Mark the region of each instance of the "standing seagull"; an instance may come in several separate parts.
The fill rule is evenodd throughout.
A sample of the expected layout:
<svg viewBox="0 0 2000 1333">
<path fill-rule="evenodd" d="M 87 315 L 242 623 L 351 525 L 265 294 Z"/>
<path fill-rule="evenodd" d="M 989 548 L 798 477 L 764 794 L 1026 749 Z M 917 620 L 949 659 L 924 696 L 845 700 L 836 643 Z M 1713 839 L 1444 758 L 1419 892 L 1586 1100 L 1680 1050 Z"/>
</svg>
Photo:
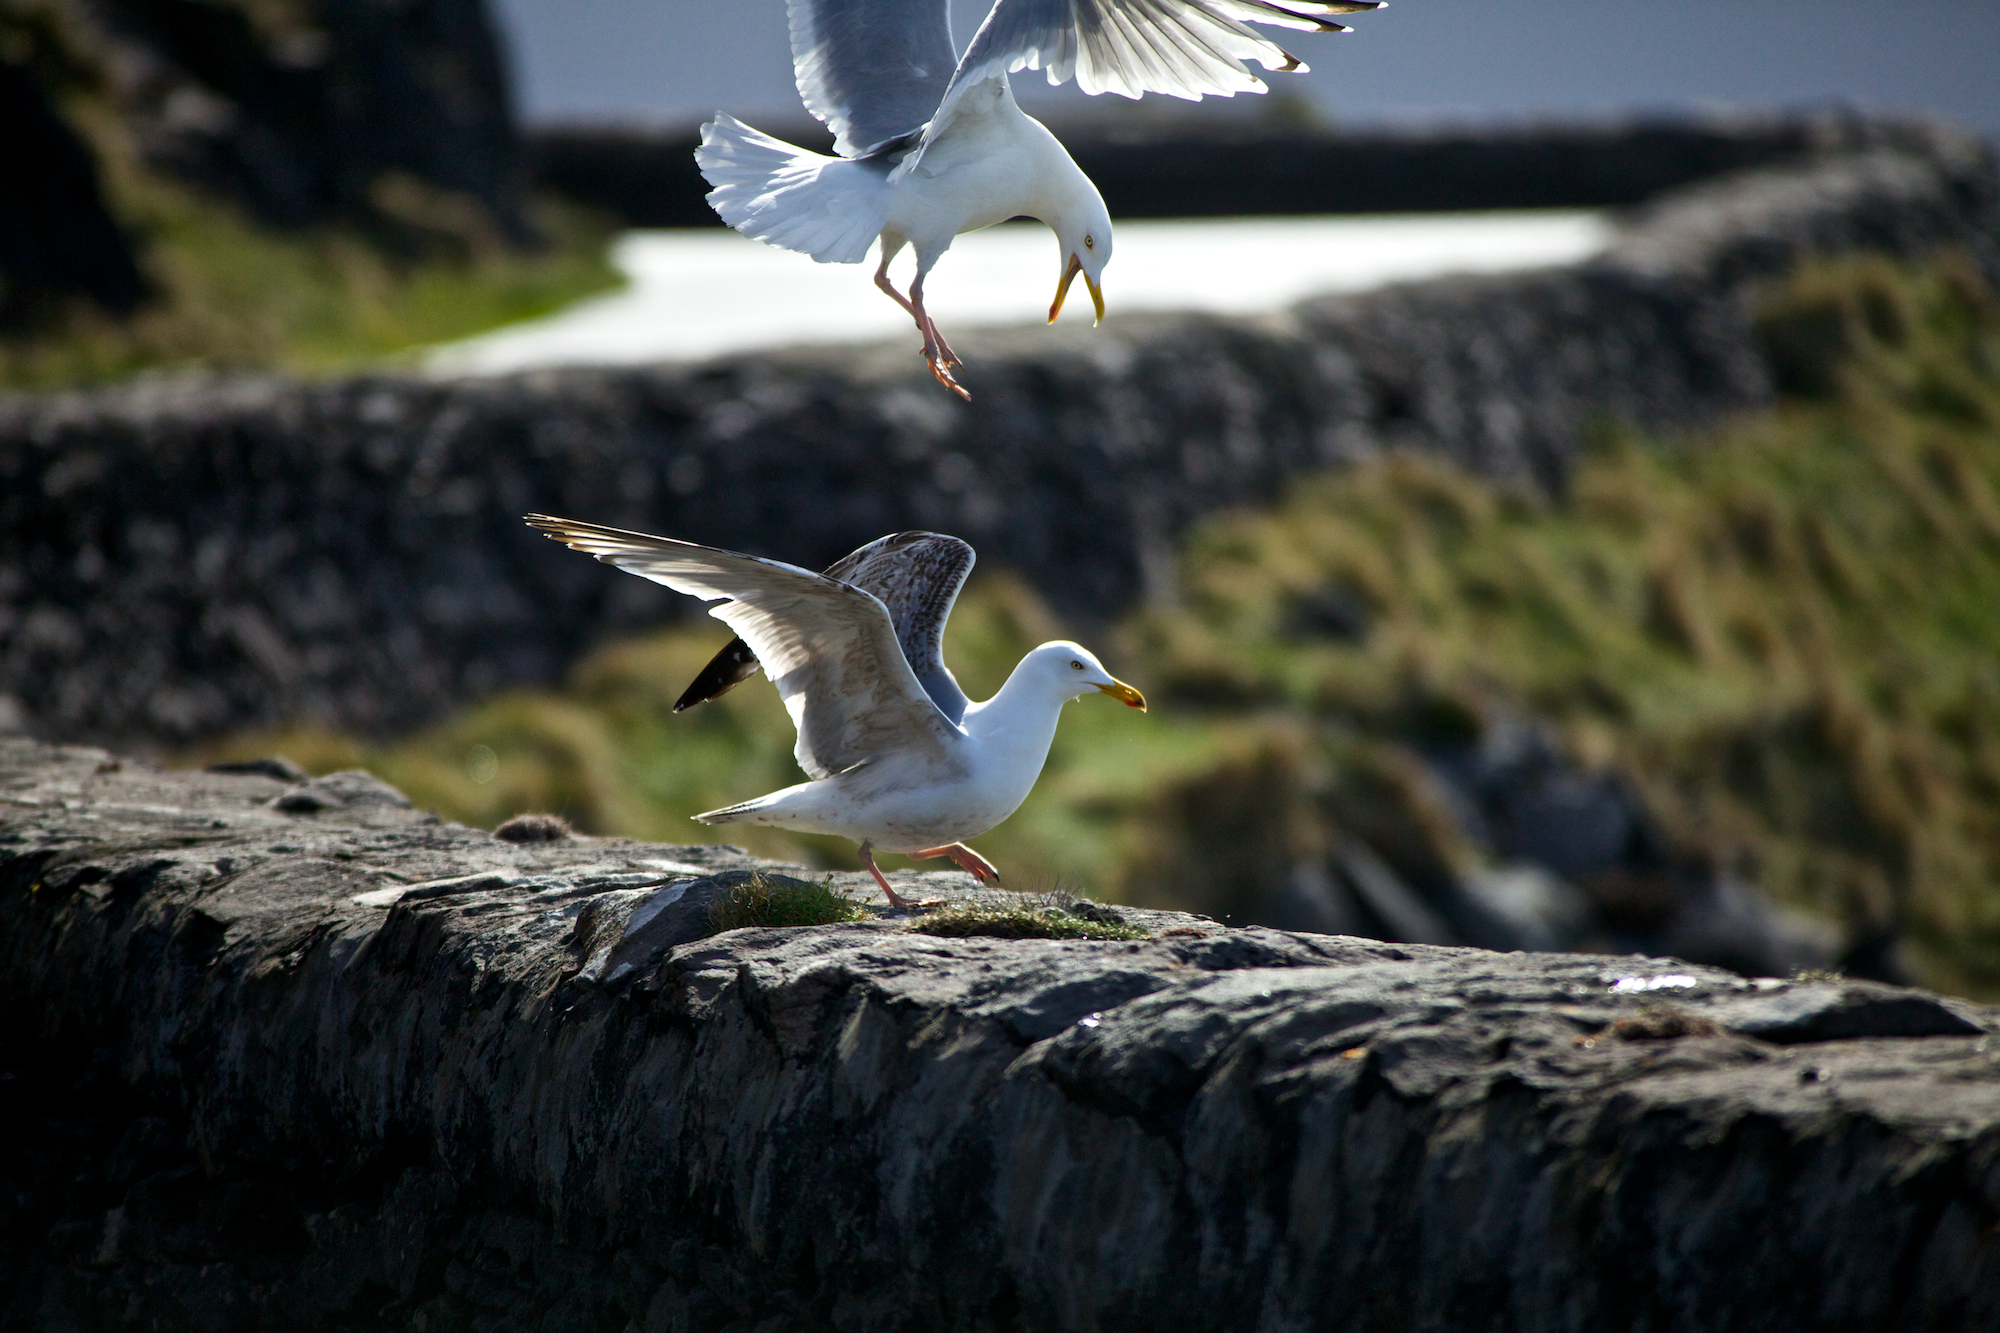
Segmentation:
<svg viewBox="0 0 2000 1333">
<path fill-rule="evenodd" d="M 1110 675 L 1091 653 L 1070 641 L 1047 642 L 1026 655 L 992 699 L 964 705 L 961 719 L 949 718 L 912 669 L 885 601 L 850 583 L 773 560 L 566 519 L 530 514 L 526 522 L 572 548 L 683 593 L 718 602 L 709 613 L 733 629 L 773 680 L 798 732 L 794 756 L 811 780 L 756 799 L 694 816 L 706 825 L 745 822 L 850 838 L 859 844 L 859 857 L 894 906 L 907 907 L 873 861 L 874 848 L 918 858 L 949 857 L 984 882 L 998 872 L 962 841 L 998 826 L 1026 799 L 1046 759 L 1062 705 L 1095 690 L 1144 710 L 1143 695 Z M 947 610 L 971 558 L 967 547 L 962 565 L 940 561 Z M 923 633 L 927 642 L 942 634 L 943 614 Z M 935 605 L 919 588 L 912 604 Z M 913 566 L 905 577 L 920 582 L 924 576 Z"/>
<path fill-rule="evenodd" d="M 1256 23 L 1313 31 L 1346 31 L 1331 17 L 1380 8 L 1383 0 L 997 0 L 961 59 L 954 51 L 947 0 L 787 0 L 797 85 L 806 108 L 835 133 L 836 158 L 789 145 L 721 113 L 705 127 L 696 159 L 712 187 L 708 201 L 729 225 L 750 237 L 827 262 L 858 263 L 881 241 L 875 283 L 914 318 L 931 371 L 944 386 L 969 399 L 950 371 L 961 364 L 924 308 L 924 280 L 957 235 L 1025 215 L 1048 224 L 1059 240 L 1060 279 L 1048 318 L 1057 318 L 1074 277 L 1083 275 L 1100 321 L 1105 309 L 1099 280 L 1112 251 L 1111 222 L 1098 190 L 1046 128 L 1018 108 L 1007 76 L 1015 70 L 1043 68 L 1051 85 L 1075 78 L 1085 94 L 1112 92 L 1135 99 L 1149 90 L 1187 99 L 1265 90 L 1245 61 L 1279 72 L 1305 71 L 1304 64 L 1246 25 Z M 906 244 L 916 248 L 917 270 L 907 297 L 893 288 L 887 266 Z"/>
</svg>

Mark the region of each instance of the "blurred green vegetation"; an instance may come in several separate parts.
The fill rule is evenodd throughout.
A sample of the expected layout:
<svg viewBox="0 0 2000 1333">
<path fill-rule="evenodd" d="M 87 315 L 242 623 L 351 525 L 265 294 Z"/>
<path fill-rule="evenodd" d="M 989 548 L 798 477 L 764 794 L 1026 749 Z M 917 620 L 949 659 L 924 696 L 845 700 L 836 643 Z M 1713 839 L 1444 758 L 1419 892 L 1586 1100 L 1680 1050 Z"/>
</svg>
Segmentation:
<svg viewBox="0 0 2000 1333">
<path fill-rule="evenodd" d="M 2000 996 L 2000 316 L 2000 303 L 1969 266 L 1946 259 L 1917 272 L 1865 257 L 1808 269 L 1765 295 L 1759 321 L 1785 397 L 1778 407 L 1666 445 L 1605 426 L 1560 501 L 1478 480 L 1426 459 L 1395 456 L 1302 482 L 1269 511 L 1218 516 L 1186 539 L 1179 604 L 1136 612 L 1100 640 L 1112 669 L 1146 690 L 1155 707 L 1143 717 L 1094 698 L 1067 709 L 1045 775 L 1021 812 L 978 844 L 1016 887 L 1085 886 L 1112 899 L 1222 913 L 1267 893 L 1301 857 L 1358 837 L 1415 884 L 1476 862 L 1425 770 L 1420 747 L 1521 714 L 1547 722 L 1582 765 L 1625 773 L 1687 856 L 1737 872 L 1770 894 L 1862 933 L 1901 929 L 1925 983 L 1956 992 Z M 728 630 L 679 628 L 597 651 L 560 690 L 501 695 L 432 730 L 380 748 L 313 731 L 239 738 L 196 759 L 282 752 L 317 772 L 362 763 L 449 817 L 487 827 L 520 810 L 557 810 L 584 828 L 677 842 L 728 839 L 808 865 L 854 865 L 848 845 L 738 826 L 711 832 L 686 817 L 797 781 L 786 714 L 761 682 L 676 718 L 670 704 Z M 1063 629 L 1017 580 L 976 577 L 949 626 L 946 655 L 974 698 L 992 691 L 1024 650 Z"/>
<path fill-rule="evenodd" d="M 1183 608 L 1144 615 L 1127 628 L 1126 654 L 1151 663 L 1160 695 L 1222 712 L 1274 709 L 1316 721 L 1305 743 L 1295 727 L 1277 728 L 1265 746 L 1301 772 L 1318 763 L 1329 808 L 1392 861 L 1461 857 L 1443 817 L 1426 817 L 1422 779 L 1398 745 L 1514 709 L 1557 726 L 1572 756 L 1629 775 L 1677 845 L 1857 934 L 1899 927 L 1927 983 L 1986 996 L 2000 991 L 2000 303 L 1969 266 L 1947 260 L 1921 273 L 1865 257 L 1808 269 L 1764 297 L 1759 322 L 1785 400 L 1779 408 L 1664 447 L 1607 427 L 1561 503 L 1479 482 L 1433 462 L 1400 457 L 1303 484 L 1272 513 L 1223 519 L 1198 531 L 1187 549 Z M 1350 641 L 1298 633 L 1299 608 L 1331 596 L 1358 609 L 1367 633 Z"/>
<path fill-rule="evenodd" d="M 553 311 L 583 295 L 613 287 L 623 280 L 605 257 L 615 226 L 610 219 L 552 199 L 534 201 L 529 213 L 544 242 L 531 250 L 508 245 L 476 202 L 398 175 L 378 180 L 370 201 L 383 227 L 325 226 L 296 230 L 275 229 L 140 164 L 115 119 L 99 104 L 81 100 L 65 110 L 99 155 L 108 205 L 137 240 L 140 264 L 156 295 L 132 317 L 119 319 L 79 300 L 31 329 L 0 333 L 0 389 L 34 390 L 107 381 L 148 369 L 326 371 L 382 359 Z"/>
</svg>

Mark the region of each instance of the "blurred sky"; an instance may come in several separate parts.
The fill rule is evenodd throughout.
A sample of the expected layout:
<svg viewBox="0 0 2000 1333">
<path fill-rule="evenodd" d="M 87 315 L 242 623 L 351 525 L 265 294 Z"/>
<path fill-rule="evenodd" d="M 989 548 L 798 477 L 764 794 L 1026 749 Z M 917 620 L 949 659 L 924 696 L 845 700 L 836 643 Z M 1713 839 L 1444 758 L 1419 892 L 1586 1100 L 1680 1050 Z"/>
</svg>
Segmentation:
<svg viewBox="0 0 2000 1333">
<path fill-rule="evenodd" d="M 1395 0 L 1382 12 L 1355 16 L 1350 36 L 1279 33 L 1279 40 L 1313 67 L 1306 76 L 1272 76 L 1273 86 L 1302 90 L 1337 120 L 1353 123 L 1504 120 L 1705 107 L 1764 108 L 1832 103 L 1931 112 L 2000 138 L 2000 0 L 1676 0 L 1675 4 L 1627 0 Z M 691 121 L 721 107 L 749 119 L 784 120 L 802 115 L 792 87 L 783 0 L 493 0 L 510 45 L 524 112 L 531 121 L 592 120 Z M 1043 114 L 1089 101 L 1069 90 L 1051 96 L 1037 71 L 1014 75 L 1017 92 Z M 988 6 L 975 0 L 954 0 L 955 34 L 962 48 Z M 1237 98 L 1250 111 L 1263 99 Z"/>
</svg>

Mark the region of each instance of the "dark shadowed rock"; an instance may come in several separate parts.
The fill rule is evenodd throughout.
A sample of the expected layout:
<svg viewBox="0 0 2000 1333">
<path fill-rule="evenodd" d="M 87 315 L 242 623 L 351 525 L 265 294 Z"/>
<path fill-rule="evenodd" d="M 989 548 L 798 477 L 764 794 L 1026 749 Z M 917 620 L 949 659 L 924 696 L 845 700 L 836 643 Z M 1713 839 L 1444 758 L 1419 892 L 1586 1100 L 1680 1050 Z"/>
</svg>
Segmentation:
<svg viewBox="0 0 2000 1333">
<path fill-rule="evenodd" d="M 662 848 L 608 838 L 513 846 L 386 801 L 286 812 L 284 783 L 255 774 L 166 773 L 97 752 L 0 741 L 0 994 L 9 1010 L 0 1081 L 0 1319 L 9 1327 L 94 1326 L 101 1311 L 150 1328 L 839 1329 L 1973 1329 L 2000 1321 L 2000 1014 L 1916 991 L 1854 983 L 1758 981 L 1657 958 L 1485 953 L 1219 926 L 1197 918 L 1125 910 L 1153 939 L 1115 942 L 938 938 L 905 932 L 891 915 L 835 926 L 706 934 L 700 900 L 757 865 L 729 848 Z M 906 886 L 996 898 L 959 875 L 903 875 Z"/>
<path fill-rule="evenodd" d="M 302 784 L 309 780 L 308 773 L 292 761 L 281 756 L 272 756 L 247 760 L 222 761 L 207 766 L 207 771 L 217 773 L 254 774 L 273 778 L 293 784 Z"/>
<path fill-rule="evenodd" d="M 110 313 L 124 315 L 136 308 L 148 292 L 128 237 L 109 213 L 99 183 L 96 159 L 84 141 L 58 116 L 27 66 L 0 61 L 0 182 L 8 183 L 0 195 L 0 330 L 32 324 L 68 297 L 83 296 Z"/>
</svg>

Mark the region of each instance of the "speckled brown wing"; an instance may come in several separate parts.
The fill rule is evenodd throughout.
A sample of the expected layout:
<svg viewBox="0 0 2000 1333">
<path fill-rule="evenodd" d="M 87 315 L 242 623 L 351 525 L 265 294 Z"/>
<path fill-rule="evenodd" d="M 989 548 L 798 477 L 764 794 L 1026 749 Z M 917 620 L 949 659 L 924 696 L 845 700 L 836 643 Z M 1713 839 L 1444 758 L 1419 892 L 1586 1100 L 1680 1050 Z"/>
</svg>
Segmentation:
<svg viewBox="0 0 2000 1333">
<path fill-rule="evenodd" d="M 847 555 L 824 570 L 825 575 L 873 594 L 888 608 L 903 653 L 923 689 L 953 723 L 961 722 L 968 700 L 942 660 L 942 631 L 976 557 L 972 547 L 953 536 L 914 530 L 884 537 Z M 760 663 L 740 637 L 725 645 L 688 687 L 674 707 L 676 712 L 720 696 L 757 672 Z"/>
<path fill-rule="evenodd" d="M 770 674 L 799 732 L 794 756 L 809 776 L 821 780 L 872 760 L 894 757 L 901 762 L 955 770 L 964 735 L 936 709 L 909 668 L 882 601 L 854 586 L 783 563 L 684 542 L 543 515 L 529 515 L 528 523 L 572 548 L 686 594 L 720 602 L 710 612 L 737 632 Z"/>
<path fill-rule="evenodd" d="M 968 700 L 942 660 L 942 635 L 954 603 L 976 560 L 972 546 L 952 536 L 913 530 L 884 537 L 857 550 L 828 568 L 827 575 L 871 593 L 887 606 L 906 660 L 926 692 L 953 723 L 961 722 Z"/>
</svg>

